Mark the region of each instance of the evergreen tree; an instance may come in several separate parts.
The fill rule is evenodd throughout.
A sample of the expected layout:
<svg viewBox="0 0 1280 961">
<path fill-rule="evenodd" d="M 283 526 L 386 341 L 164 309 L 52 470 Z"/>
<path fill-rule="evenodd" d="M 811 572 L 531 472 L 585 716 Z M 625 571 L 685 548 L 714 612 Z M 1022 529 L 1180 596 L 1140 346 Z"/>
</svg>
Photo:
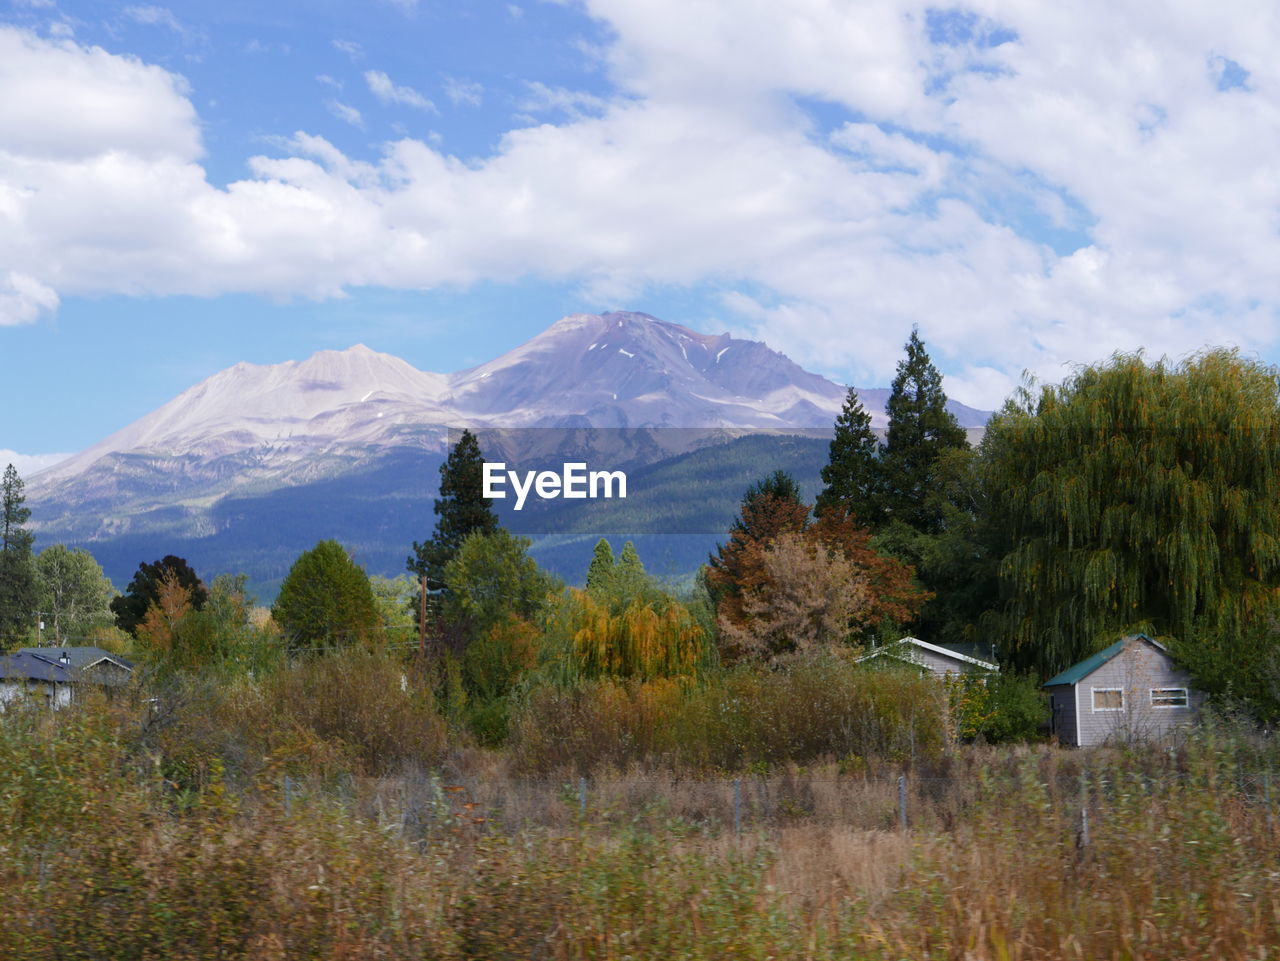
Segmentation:
<svg viewBox="0 0 1280 961">
<path fill-rule="evenodd" d="M 1106 364 L 1085 368 L 1060 386 L 1025 392 L 992 420 L 982 446 L 986 515 L 1003 601 L 989 617 L 989 629 L 1004 640 L 1013 659 L 1045 676 L 1061 670 L 1133 629 L 1169 638 L 1176 648 L 1194 644 L 1197 637 L 1240 636 L 1275 613 L 1280 575 L 1280 372 L 1229 350 L 1212 350 L 1176 365 L 1146 363 L 1140 355 L 1117 355 Z M 1224 676 L 1243 668 L 1241 663 L 1221 663 Z M 1256 651 L 1249 664 L 1265 662 L 1265 651 Z"/>
<path fill-rule="evenodd" d="M 882 515 L 868 519 L 877 530 L 886 523 L 898 520 L 920 532 L 937 533 L 943 528 L 943 506 L 937 502 L 935 487 L 938 461 L 947 450 L 964 447 L 967 443 L 965 432 L 946 408 L 947 399 L 942 387 L 941 376 L 930 359 L 917 332 L 914 328 L 905 348 L 907 356 L 899 363 L 887 406 L 888 424 L 885 448 L 881 460 L 882 493 L 880 498 Z"/>
<path fill-rule="evenodd" d="M 167 575 L 172 575 L 177 584 L 189 591 L 191 608 L 197 611 L 202 610 L 208 598 L 208 591 L 185 559 L 174 555 L 168 555 L 152 563 L 140 563 L 124 594 L 113 599 L 109 605 L 119 628 L 135 636 L 150 607 L 160 599 L 161 586 Z"/>
<path fill-rule="evenodd" d="M 22 526 L 30 518 L 30 509 L 25 506 L 24 484 L 14 466 L 9 463 L 0 482 L 0 648 L 14 646 L 34 626 L 37 615 L 38 578 L 32 554 L 33 534 Z"/>
<path fill-rule="evenodd" d="M 829 462 L 821 469 L 821 478 L 825 486 L 816 501 L 815 512 L 819 517 L 841 505 L 871 527 L 879 522 L 880 467 L 879 456 L 880 443 L 871 428 L 871 415 L 863 406 L 855 389 L 850 386 L 843 406 L 835 424 L 835 433 L 830 445 Z"/>
<path fill-rule="evenodd" d="M 498 521 L 483 493 L 483 457 L 477 440 L 469 430 L 464 430 L 440 470 L 440 492 L 433 508 L 438 518 L 432 538 L 424 543 L 413 542 L 413 555 L 407 558 L 407 569 L 419 577 L 426 576 L 429 590 L 439 590 L 445 587 L 445 568 L 456 555 L 464 540 L 474 532 L 491 533 L 498 529 Z"/>
<path fill-rule="evenodd" d="M 380 617 L 368 577 L 336 540 L 324 540 L 297 558 L 281 586 L 272 614 L 294 649 L 330 645 L 346 645 L 367 640 L 375 633 Z"/>
<path fill-rule="evenodd" d="M 2 501 L 2 513 L 0 513 L 0 550 L 8 551 L 30 552 L 35 536 L 21 526 L 30 518 L 30 509 L 24 506 L 25 498 L 24 490 L 25 486 L 14 465 L 10 463 L 5 469 L 0 487 L 0 501 Z"/>
<path fill-rule="evenodd" d="M 586 577 L 586 588 L 590 591 L 597 591 L 607 589 L 614 573 L 615 561 L 612 549 L 607 539 L 602 538 L 596 543 Z"/>
</svg>

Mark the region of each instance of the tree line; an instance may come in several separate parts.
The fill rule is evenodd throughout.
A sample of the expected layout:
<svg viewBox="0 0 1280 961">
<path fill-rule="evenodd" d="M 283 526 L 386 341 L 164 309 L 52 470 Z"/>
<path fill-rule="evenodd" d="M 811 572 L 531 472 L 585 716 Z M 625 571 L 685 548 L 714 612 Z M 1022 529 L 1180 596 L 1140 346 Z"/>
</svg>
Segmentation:
<svg viewBox="0 0 1280 961">
<path fill-rule="evenodd" d="M 1027 382 L 994 416 L 975 446 L 948 410 L 942 379 L 917 331 L 912 331 L 894 379 L 882 434 L 852 388 L 837 419 L 816 503 L 804 503 L 794 478 L 778 471 L 745 490 L 734 523 L 691 587 L 675 589 L 648 575 L 633 546 L 598 545 L 582 589 L 568 588 L 529 557 L 530 542 L 503 529 L 482 493 L 483 455 L 475 436 L 465 430 L 442 466 L 434 531 L 413 543 L 403 577 L 369 579 L 339 543 L 326 540 L 297 558 L 270 613 L 288 651 L 429 635 L 455 702 L 469 702 L 500 737 L 503 702 L 530 679 L 683 677 L 745 663 L 776 667 L 815 652 L 853 652 L 911 633 L 938 643 L 983 643 L 1009 669 L 1040 681 L 1134 630 L 1162 639 L 1207 690 L 1269 721 L 1280 716 L 1280 524 L 1276 468 L 1280 452 L 1280 377 L 1276 369 L 1230 349 L 1211 349 L 1178 362 L 1121 353 L 1050 386 Z M 216 618 L 202 613 L 210 601 L 244 633 L 253 607 L 241 577 L 207 588 L 181 557 L 144 563 L 118 598 L 89 553 L 56 545 L 34 556 L 21 480 L 11 465 L 4 473 L 0 522 L 0 630 L 10 647 L 47 617 L 55 639 L 114 628 L 159 650 L 196 650 L 213 644 Z"/>
</svg>

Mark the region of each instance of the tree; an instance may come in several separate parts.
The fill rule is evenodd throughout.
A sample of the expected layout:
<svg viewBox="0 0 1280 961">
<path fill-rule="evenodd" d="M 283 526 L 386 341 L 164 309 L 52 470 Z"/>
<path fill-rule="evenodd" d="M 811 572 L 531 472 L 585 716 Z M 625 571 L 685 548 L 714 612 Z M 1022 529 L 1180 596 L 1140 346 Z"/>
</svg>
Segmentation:
<svg viewBox="0 0 1280 961">
<path fill-rule="evenodd" d="M 930 359 L 917 332 L 914 328 L 905 348 L 907 356 L 899 363 L 887 406 L 888 428 L 880 467 L 881 487 L 877 516 L 866 519 L 875 531 L 892 520 L 900 520 L 915 530 L 936 534 L 943 525 L 941 508 L 933 496 L 938 462 L 947 450 L 968 446 L 965 431 L 946 408 L 947 399 L 942 387 L 941 376 Z"/>
<path fill-rule="evenodd" d="M 195 610 L 202 610 L 208 598 L 208 592 L 204 585 L 185 559 L 174 555 L 168 555 L 152 563 L 141 562 L 124 594 L 113 599 L 109 605 L 119 628 L 136 637 L 139 625 L 146 616 L 148 608 L 160 598 L 160 585 L 166 575 L 172 573 L 179 584 L 189 590 L 191 607 Z"/>
<path fill-rule="evenodd" d="M 823 637 L 826 641 L 859 641 L 884 621 L 900 625 L 911 620 L 929 595 L 912 584 L 912 569 L 893 558 L 881 555 L 871 547 L 869 530 L 859 525 L 843 504 L 831 508 L 815 523 L 809 524 L 809 507 L 799 500 L 799 490 L 789 476 L 779 472 L 752 487 L 744 497 L 739 518 L 732 527 L 729 541 L 709 563 L 706 579 L 716 607 L 722 659 L 729 663 L 746 657 L 783 653 L 795 646 L 780 638 L 797 623 L 795 610 L 775 618 L 768 610 L 772 602 L 793 608 L 802 601 L 810 605 L 808 615 L 814 627 L 805 637 Z M 836 603 L 828 589 L 840 576 L 848 579 L 846 589 L 855 593 L 865 581 L 867 596 L 842 613 L 848 617 L 843 630 L 831 631 L 829 613 Z M 796 579 L 803 570 L 819 581 L 803 591 Z M 802 550 L 792 541 L 779 556 L 778 545 L 798 537 Z"/>
<path fill-rule="evenodd" d="M 0 501 L 2 501 L 2 513 L 0 513 L 0 551 L 30 551 L 35 536 L 21 526 L 29 519 L 31 511 L 25 505 L 24 484 L 14 466 L 11 462 L 5 469 L 0 487 Z"/>
<path fill-rule="evenodd" d="M 95 627 L 111 623 L 112 617 L 110 605 L 116 591 L 91 553 L 81 548 L 70 549 L 60 543 L 42 550 L 36 560 L 39 583 L 39 608 L 51 619 L 52 639 L 57 644 L 63 644 L 65 635 L 80 636 Z"/>
<path fill-rule="evenodd" d="M 558 579 L 542 570 L 527 552 L 532 542 L 527 538 L 516 536 L 502 527 L 489 532 L 476 531 L 466 538 L 444 572 L 446 615 L 451 621 L 465 625 L 465 633 L 469 639 L 479 636 L 510 616 L 526 621 L 534 621 L 547 604 L 549 596 L 563 589 Z"/>
<path fill-rule="evenodd" d="M 779 470 L 753 485 L 743 496 L 738 515 L 730 529 L 728 542 L 717 547 L 717 553 L 709 558 L 706 579 L 708 590 L 718 614 L 727 616 L 737 624 L 746 617 L 741 608 L 743 593 L 757 584 L 759 563 L 758 553 L 768 542 L 784 533 L 804 531 L 808 523 L 809 507 L 801 501 L 799 487 L 786 472 Z"/>
<path fill-rule="evenodd" d="M 864 618 L 872 605 L 866 575 L 838 550 L 832 550 L 801 533 L 787 532 L 765 545 L 761 552 L 761 584 L 743 598 L 743 617 L 738 623 L 724 616 L 719 623 L 723 643 L 738 654 L 768 660 L 792 653 L 814 654 L 820 649 L 848 645 L 856 622 Z"/>
<path fill-rule="evenodd" d="M 25 506 L 24 484 L 13 465 L 9 463 L 0 482 L 0 647 L 9 646 L 33 627 L 37 611 L 38 581 L 31 551 L 34 535 L 22 526 L 30 518 L 30 509 Z"/>
<path fill-rule="evenodd" d="M 821 469 L 821 479 L 825 485 L 815 504 L 815 513 L 820 516 L 841 504 L 871 527 L 879 522 L 882 509 L 880 502 L 881 496 L 880 442 L 871 428 L 871 415 L 865 410 L 855 389 L 850 386 L 841 412 L 836 419 L 834 436 L 830 445 L 829 462 Z"/>
<path fill-rule="evenodd" d="M 599 590 L 604 588 L 611 580 L 614 570 L 615 560 L 611 546 L 607 539 L 601 538 L 596 544 L 586 577 L 586 590 Z"/>
<path fill-rule="evenodd" d="M 325 646 L 343 646 L 369 641 L 376 632 L 379 622 L 379 612 L 368 578 L 338 541 L 322 540 L 313 548 L 299 555 L 282 583 L 272 614 L 293 650 Z"/>
<path fill-rule="evenodd" d="M 433 536 L 428 542 L 413 542 L 413 555 L 407 559 L 407 570 L 419 577 L 426 576 L 429 590 L 438 590 L 445 586 L 445 568 L 453 560 L 465 539 L 474 532 L 491 533 L 499 528 L 498 521 L 483 493 L 483 469 L 484 459 L 475 436 L 468 430 L 464 430 L 440 469 L 440 492 L 433 508 L 438 518 Z"/>
<path fill-rule="evenodd" d="M 991 421 L 982 448 L 987 525 L 997 566 L 1002 600 L 986 620 L 1017 662 L 1045 676 L 1059 671 L 1131 630 L 1171 638 L 1186 648 L 1199 635 L 1236 634 L 1272 616 L 1280 580 L 1280 373 L 1233 350 L 1213 349 L 1177 364 L 1146 362 L 1140 354 L 1116 355 L 1104 364 L 1083 368 L 1059 386 L 1025 390 Z"/>
</svg>

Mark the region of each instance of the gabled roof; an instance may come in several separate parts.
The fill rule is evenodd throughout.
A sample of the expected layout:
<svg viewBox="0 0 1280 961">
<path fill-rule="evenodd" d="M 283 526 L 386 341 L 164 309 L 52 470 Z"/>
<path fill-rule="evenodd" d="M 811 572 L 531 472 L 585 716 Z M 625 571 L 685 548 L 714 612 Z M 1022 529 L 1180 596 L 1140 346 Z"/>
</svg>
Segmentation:
<svg viewBox="0 0 1280 961">
<path fill-rule="evenodd" d="M 130 671 L 134 668 L 131 663 L 118 655 L 96 646 L 46 646 L 21 648 L 18 653 L 33 655 L 49 662 L 62 664 L 64 654 L 70 667 L 77 670 L 85 670 L 105 660 Z"/>
<path fill-rule="evenodd" d="M 1043 687 L 1075 684 L 1121 653 L 1130 641 L 1142 640 L 1167 654 L 1167 650 L 1163 645 L 1144 634 L 1135 634 L 1123 637 L 1105 649 L 1078 663 L 1045 682 Z"/>
<path fill-rule="evenodd" d="M 997 664 L 963 653 L 950 647 L 933 644 L 911 636 L 905 636 L 898 641 L 886 644 L 860 656 L 857 660 L 861 662 L 882 655 L 895 656 L 903 660 L 909 660 L 910 650 L 899 653 L 902 648 L 915 647 L 964 663 L 971 664 L 984 670 L 995 671 L 1000 670 Z"/>
</svg>

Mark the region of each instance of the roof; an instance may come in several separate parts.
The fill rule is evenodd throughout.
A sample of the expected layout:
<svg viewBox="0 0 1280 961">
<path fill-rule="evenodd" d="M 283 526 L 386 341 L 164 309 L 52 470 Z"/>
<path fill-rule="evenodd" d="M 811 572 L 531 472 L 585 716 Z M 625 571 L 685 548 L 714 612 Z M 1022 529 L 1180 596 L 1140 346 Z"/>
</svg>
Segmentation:
<svg viewBox="0 0 1280 961">
<path fill-rule="evenodd" d="M 54 663 L 61 663 L 64 655 L 72 668 L 79 670 L 87 669 L 105 660 L 131 671 L 134 667 L 131 663 L 118 655 L 96 646 L 45 646 L 21 648 L 18 653 L 33 655 Z"/>
<path fill-rule="evenodd" d="M 894 650 L 902 646 L 912 646 L 990 671 L 999 671 L 998 664 L 963 653 L 951 646 L 936 645 L 911 636 L 906 636 L 897 641 L 879 647 L 861 656 L 857 660 L 862 661 L 885 654 L 902 657 Z"/>
<path fill-rule="evenodd" d="M 70 671 L 67 667 L 35 655 L 27 651 L 20 651 L 15 654 L 0 656 L 0 680 L 35 680 L 56 683 L 68 683 L 72 680 Z"/>
<path fill-rule="evenodd" d="M 1163 652 L 1167 652 L 1163 645 L 1144 634 L 1126 635 L 1108 647 L 1081 661 L 1045 682 L 1043 687 L 1075 684 L 1121 653 L 1130 641 L 1141 639 Z"/>
</svg>

